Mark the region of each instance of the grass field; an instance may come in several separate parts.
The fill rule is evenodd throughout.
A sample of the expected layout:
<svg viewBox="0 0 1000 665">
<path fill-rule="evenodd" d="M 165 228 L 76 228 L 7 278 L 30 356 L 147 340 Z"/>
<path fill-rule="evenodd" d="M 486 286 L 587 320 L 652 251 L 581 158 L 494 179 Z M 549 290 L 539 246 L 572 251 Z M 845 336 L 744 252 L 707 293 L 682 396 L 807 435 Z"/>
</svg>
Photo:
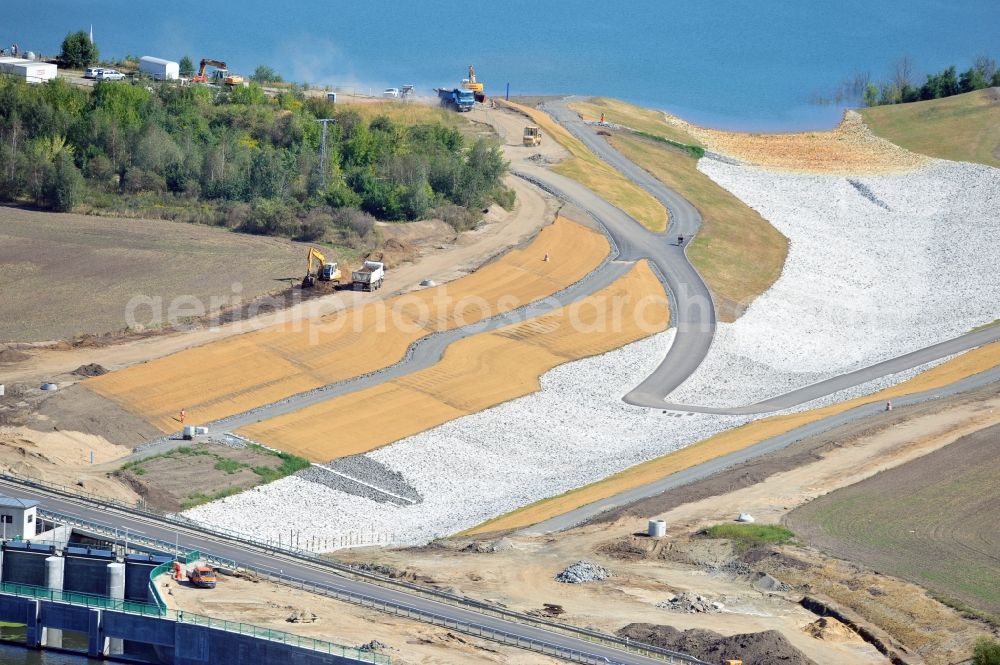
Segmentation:
<svg viewBox="0 0 1000 665">
<path fill-rule="evenodd" d="M 1000 89 L 992 88 L 941 99 L 863 109 L 861 113 L 869 127 L 878 135 L 910 150 L 929 156 L 958 161 L 969 161 L 1000 167 Z"/>
<path fill-rule="evenodd" d="M 575 101 L 569 104 L 569 108 L 577 112 L 587 121 L 598 121 L 603 113 L 606 121 L 684 144 L 702 147 L 700 142 L 695 137 L 679 128 L 668 125 L 664 120 L 663 112 L 633 105 L 613 98 L 593 97 L 585 100 Z"/>
<path fill-rule="evenodd" d="M 561 218 L 542 230 L 528 246 L 510 252 L 468 276 L 442 286 L 420 290 L 380 302 L 374 302 L 314 321 L 306 320 L 239 335 L 88 380 L 83 385 L 168 433 L 181 427 L 176 415 L 185 408 L 191 422 L 202 423 L 244 411 L 314 388 L 380 369 L 401 359 L 412 342 L 436 330 L 445 330 L 476 322 L 487 316 L 507 311 L 548 296 L 581 279 L 601 262 L 610 249 L 604 235 Z"/>
<path fill-rule="evenodd" d="M 577 139 L 545 113 L 536 109 L 509 102 L 501 102 L 528 116 L 547 134 L 569 151 L 574 156 L 553 167 L 554 171 L 579 182 L 627 213 L 651 230 L 659 232 L 666 229 L 668 218 L 666 209 L 649 194 L 602 161 L 590 151 Z"/>
<path fill-rule="evenodd" d="M 617 150 L 665 184 L 681 194 L 697 207 L 703 218 L 702 227 L 688 249 L 688 255 L 715 296 L 719 319 L 723 321 L 734 321 L 755 298 L 766 291 L 779 278 L 788 250 L 788 240 L 756 212 L 697 169 L 697 160 L 685 153 L 662 144 L 625 133 L 617 133 L 608 140 Z"/>
<path fill-rule="evenodd" d="M 644 261 L 614 283 L 577 304 L 534 319 L 461 340 L 449 347 L 441 361 L 432 367 L 378 386 L 341 397 L 240 430 L 247 437 L 316 461 L 363 453 L 452 420 L 539 390 L 539 375 L 567 361 L 604 353 L 665 329 L 670 317 L 662 285 Z M 642 310 L 642 319 L 637 318 L 637 307 L 649 307 Z"/>
<path fill-rule="evenodd" d="M 861 562 L 871 568 L 918 583 L 953 605 L 969 607 L 989 615 L 993 622 L 1000 622 L 1000 561 L 996 554 L 1000 544 L 1000 492 L 1000 463 L 995 455 L 1000 441 L 1000 426 L 994 426 L 966 436 L 935 452 L 818 498 L 791 512 L 785 520 L 804 540 L 843 559 Z"/>
<path fill-rule="evenodd" d="M 608 478 L 535 503 L 489 521 L 470 530 L 465 533 L 481 533 L 527 527 L 602 499 L 642 486 L 679 471 L 748 447 L 754 444 L 790 431 L 804 425 L 864 404 L 874 403 L 951 384 L 961 379 L 1000 365 L 1000 341 L 968 352 L 904 382 L 871 395 L 810 411 L 762 419 L 720 434 L 682 449 L 625 470 Z"/>
<path fill-rule="evenodd" d="M 288 277 L 300 277 L 304 270 L 305 245 L 279 239 L 243 235 L 216 228 L 170 221 L 108 218 L 40 212 L 0 206 L 0 301 L 4 304 L 0 322 L 0 341 L 46 341 L 86 334 L 103 334 L 126 329 L 125 305 L 135 296 L 160 297 L 166 309 L 175 296 L 191 296 L 208 305 L 213 297 L 232 297 L 234 283 L 243 287 L 240 296 L 244 302 L 262 294 L 288 288 Z"/>
</svg>

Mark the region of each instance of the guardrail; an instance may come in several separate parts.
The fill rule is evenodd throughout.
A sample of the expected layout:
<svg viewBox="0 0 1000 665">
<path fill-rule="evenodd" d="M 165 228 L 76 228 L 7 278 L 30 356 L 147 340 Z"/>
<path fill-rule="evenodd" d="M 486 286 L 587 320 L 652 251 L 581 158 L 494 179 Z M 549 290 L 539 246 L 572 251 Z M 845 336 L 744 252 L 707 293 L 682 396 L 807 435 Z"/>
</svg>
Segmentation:
<svg viewBox="0 0 1000 665">
<path fill-rule="evenodd" d="M 293 646 L 314 651 L 381 665 L 391 665 L 391 660 L 388 656 L 311 638 L 249 624 L 218 619 L 181 610 L 163 610 L 154 604 L 120 600 L 92 594 L 62 591 L 18 583 L 0 583 L 0 593 L 67 604 L 140 615 L 203 626 Z"/>
<path fill-rule="evenodd" d="M 325 559 L 309 551 L 283 547 L 222 528 L 205 526 L 175 515 L 170 516 L 92 495 L 82 496 L 68 487 L 27 477 L 11 472 L 2 472 L 0 478 L 65 495 L 74 500 L 84 500 L 102 507 L 115 509 L 136 516 L 167 522 L 177 527 L 245 544 L 275 555 L 280 555 L 361 581 L 418 595 L 501 619 L 562 634 L 603 646 L 672 663 L 688 663 L 692 665 L 711 665 L 690 655 L 624 639 L 616 636 L 543 619 L 492 605 L 488 603 L 390 578 Z M 327 587 L 285 576 L 279 571 L 243 566 L 233 560 L 202 552 L 201 559 L 219 566 L 243 570 L 285 583 L 323 595 L 329 595 Z M 108 536 L 122 537 L 122 529 L 109 524 L 101 524 L 47 510 L 39 510 L 39 515 Z M 177 556 L 182 552 L 175 544 L 137 534 L 129 534 L 129 542 Z M 343 591 L 336 591 L 359 599 L 340 598 L 349 602 L 368 607 L 385 606 L 385 611 L 394 613 L 390 605 L 370 597 Z M 451 619 L 447 627 L 479 636 L 481 627 L 470 624 L 470 631 L 465 631 Z M 496 639 L 501 642 L 532 649 L 522 638 L 518 644 Z M 605 662 L 601 659 L 588 660 L 566 657 L 575 662 Z M 421 618 L 404 612 L 401 616 Z"/>
</svg>

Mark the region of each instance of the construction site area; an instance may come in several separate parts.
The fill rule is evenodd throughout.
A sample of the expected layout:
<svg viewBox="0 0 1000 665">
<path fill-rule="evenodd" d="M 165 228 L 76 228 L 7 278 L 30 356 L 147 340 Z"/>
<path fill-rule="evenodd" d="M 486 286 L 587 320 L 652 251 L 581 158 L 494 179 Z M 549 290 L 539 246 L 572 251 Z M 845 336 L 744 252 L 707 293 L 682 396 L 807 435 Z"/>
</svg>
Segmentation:
<svg viewBox="0 0 1000 665">
<path fill-rule="evenodd" d="M 444 116 L 459 136 L 484 138 L 500 149 L 513 205 L 488 202 L 465 227 L 431 212 L 418 221 L 378 220 L 366 246 L 268 237 L 192 223 L 0 208 L 0 479 L 4 494 L 35 492 L 135 519 L 141 535 L 197 550 L 196 537 L 227 546 L 187 567 L 150 577 L 164 615 L 182 624 L 184 613 L 345 645 L 378 663 L 669 662 L 722 665 L 947 664 L 966 662 L 977 640 L 1000 632 L 996 447 L 1000 432 L 1000 274 L 991 268 L 1000 254 L 1000 169 L 978 158 L 982 133 L 940 155 L 918 140 L 944 113 L 888 120 L 850 111 L 833 131 L 792 134 L 743 134 L 699 127 L 671 115 L 606 98 L 503 98 L 469 70 L 467 77 L 427 97 L 406 85 L 365 100 L 331 92 L 324 102 L 406 125 L 404 105 L 440 108 L 412 112 L 422 128 Z M 995 89 L 923 103 L 967 105 L 963 121 L 985 127 L 1000 122 L 1000 104 Z M 482 614 L 541 632 L 502 638 L 467 618 L 427 619 L 443 607 Z M 377 603 L 321 588 L 318 572 L 393 591 Z M 205 59 L 189 84 L 239 88 L 247 82 L 219 61 Z M 178 78 L 170 62 L 144 63 L 155 80 Z M 434 604 L 408 614 L 398 609 L 414 597 Z M 545 640 L 550 633 L 574 640 L 557 649 Z M 591 642 L 606 652 L 573 651 Z"/>
</svg>

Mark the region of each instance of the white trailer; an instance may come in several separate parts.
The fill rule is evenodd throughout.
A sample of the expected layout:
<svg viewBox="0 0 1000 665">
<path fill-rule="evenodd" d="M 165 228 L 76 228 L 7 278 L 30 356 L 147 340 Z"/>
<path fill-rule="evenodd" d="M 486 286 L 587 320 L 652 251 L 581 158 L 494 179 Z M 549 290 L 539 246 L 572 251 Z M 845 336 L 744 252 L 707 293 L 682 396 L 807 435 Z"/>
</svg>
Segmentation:
<svg viewBox="0 0 1000 665">
<path fill-rule="evenodd" d="M 362 268 L 352 273 L 353 290 L 373 291 L 381 287 L 384 276 L 384 263 L 380 262 L 366 260 L 363 264 Z"/>
<path fill-rule="evenodd" d="M 58 67 L 54 64 L 34 61 L 21 58 L 4 57 L 0 59 L 0 73 L 16 77 L 30 83 L 41 83 L 56 78 Z"/>
<path fill-rule="evenodd" d="M 140 58 L 139 69 L 141 73 L 149 75 L 155 80 L 175 80 L 179 79 L 179 63 L 160 58 L 149 56 L 144 56 Z"/>
</svg>

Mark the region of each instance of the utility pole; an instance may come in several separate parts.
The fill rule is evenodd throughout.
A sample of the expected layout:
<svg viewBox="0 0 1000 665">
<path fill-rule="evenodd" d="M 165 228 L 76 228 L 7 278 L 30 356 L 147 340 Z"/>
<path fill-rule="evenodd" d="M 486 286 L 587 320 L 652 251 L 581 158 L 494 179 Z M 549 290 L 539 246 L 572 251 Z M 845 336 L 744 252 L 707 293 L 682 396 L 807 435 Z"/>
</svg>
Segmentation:
<svg viewBox="0 0 1000 665">
<path fill-rule="evenodd" d="M 322 126 L 322 133 L 320 157 L 320 167 L 323 179 L 323 186 L 326 187 L 327 183 L 327 135 L 328 125 L 331 123 L 336 123 L 336 119 L 329 118 L 317 119 L 317 120 Z"/>
</svg>

